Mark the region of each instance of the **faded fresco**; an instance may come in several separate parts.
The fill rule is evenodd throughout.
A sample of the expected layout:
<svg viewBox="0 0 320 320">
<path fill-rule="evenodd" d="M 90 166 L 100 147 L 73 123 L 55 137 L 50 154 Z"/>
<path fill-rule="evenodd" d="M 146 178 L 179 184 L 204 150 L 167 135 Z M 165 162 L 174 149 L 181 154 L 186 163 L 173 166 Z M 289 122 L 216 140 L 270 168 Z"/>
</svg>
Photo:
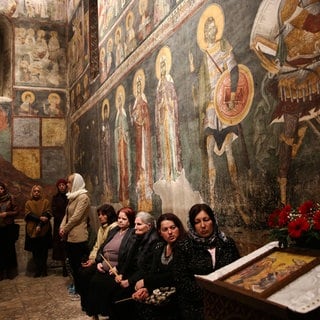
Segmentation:
<svg viewBox="0 0 320 320">
<path fill-rule="evenodd" d="M 25 90 L 16 90 L 16 98 L 14 102 L 14 115 L 22 117 L 30 116 L 49 117 L 65 117 L 66 113 L 66 97 L 64 92 L 53 91 Z"/>
<path fill-rule="evenodd" d="M 13 147 L 40 147 L 40 120 L 36 118 L 15 118 L 13 124 Z"/>
<path fill-rule="evenodd" d="M 90 21 L 88 0 L 49 1 L 9 1 L 6 6 L 0 3 L 0 11 L 9 17 L 13 32 L 13 81 L 12 96 L 4 103 L 0 103 L 0 159 L 21 180 L 39 179 L 45 183 L 53 183 L 57 175 L 67 174 L 71 169 L 84 175 L 94 206 L 106 201 L 121 205 L 130 205 L 136 209 L 150 211 L 156 214 L 171 211 L 177 213 L 186 223 L 186 213 L 192 204 L 203 201 L 209 203 L 218 214 L 220 224 L 235 227 L 266 228 L 266 216 L 280 205 L 289 203 L 294 206 L 308 199 L 319 201 L 319 125 L 320 86 L 319 81 L 320 32 L 319 27 L 320 1 L 227 0 L 207 1 L 201 0 L 119 1 L 97 0 L 98 28 L 99 74 L 93 77 L 90 71 Z M 65 136 L 58 133 L 66 128 Z"/>
<path fill-rule="evenodd" d="M 1 18 L 1 36 L 6 38 L 2 49 L 3 59 L 1 59 L 1 92 L 7 97 L 0 97 L 0 112 L 1 118 L 0 140 L 1 180 L 8 184 L 10 190 L 17 197 L 19 205 L 23 207 L 24 199 L 28 198 L 30 189 L 35 182 L 40 183 L 51 193 L 51 189 L 49 185 L 59 177 L 66 175 L 69 167 L 66 139 L 67 135 L 65 121 L 68 111 L 66 92 L 67 80 L 67 63 L 66 54 L 67 50 L 66 27 L 66 2 L 61 0 L 55 1 L 13 1 L 1 1 L 0 6 Z M 49 161 L 42 161 L 49 155 L 58 157 Z M 54 168 L 46 168 L 45 164 L 54 164 Z"/>
<path fill-rule="evenodd" d="M 88 41 L 89 36 L 88 35 L 89 30 L 88 29 L 88 10 L 84 6 L 81 1 L 69 25 L 68 40 L 68 65 L 70 81 L 70 84 L 74 84 L 75 80 L 79 77 L 84 70 L 87 65 L 89 60 Z"/>
<path fill-rule="evenodd" d="M 283 1 L 279 2 L 263 1 L 256 16 L 250 39 L 251 48 L 256 54 L 266 72 L 260 90 L 264 93 L 259 105 L 260 110 L 267 110 L 271 113 L 270 126 L 281 126 L 280 132 L 277 133 L 279 142 L 279 152 L 277 156 L 278 168 L 277 181 L 280 189 L 281 203 L 286 204 L 288 196 L 288 186 L 296 172 L 295 161 L 303 151 L 303 147 L 308 141 L 308 134 L 311 139 L 315 139 L 312 145 L 319 146 L 320 127 L 320 81 L 319 77 L 320 67 L 320 27 L 318 15 L 320 10 L 320 1 L 303 2 Z"/>
<path fill-rule="evenodd" d="M 0 101 L 0 155 L 6 160 L 10 162 L 11 160 L 11 107 L 11 102 L 9 101 L 4 101 L 9 99 L 3 99 L 1 100 Z"/>
<path fill-rule="evenodd" d="M 66 21 L 66 9 L 65 11 L 66 4 L 66 0 L 25 0 L 23 1 L 17 1 L 15 14 L 12 16 L 15 17 L 37 18 L 55 21 Z"/>
<path fill-rule="evenodd" d="M 194 202 L 205 201 L 217 211 L 221 224 L 264 226 L 266 215 L 281 203 L 298 203 L 309 198 L 316 199 L 319 186 L 318 160 L 311 157 L 319 150 L 319 110 L 316 74 L 318 62 L 315 58 L 319 55 L 317 27 L 313 27 L 311 16 L 319 13 L 319 1 L 313 1 L 305 7 L 297 2 L 298 8 L 283 9 L 282 19 L 292 24 L 282 36 L 270 43 L 270 30 L 278 34 L 275 27 L 276 17 L 268 19 L 262 18 L 278 11 L 273 9 L 274 1 L 257 1 L 243 0 L 239 6 L 230 1 L 218 1 L 207 4 L 201 1 L 141 1 L 128 3 L 115 16 L 113 6 L 108 7 L 107 2 L 99 2 L 100 83 L 106 83 L 105 90 L 100 90 L 98 100 L 108 111 L 101 120 L 101 112 L 96 113 L 100 127 L 100 147 L 106 167 L 100 166 L 101 175 L 106 182 L 108 176 L 112 184 L 94 196 L 124 205 L 129 202 L 135 207 L 156 212 L 174 211 L 184 220 L 188 209 Z M 301 52 L 286 51 L 297 66 L 289 65 L 285 56 L 280 64 L 278 44 L 290 46 L 301 32 L 308 32 L 307 45 L 301 46 Z M 75 158 L 84 152 L 81 148 L 81 123 L 89 120 L 85 111 L 76 121 L 79 132 Z M 309 12 L 307 31 L 293 31 L 300 20 L 299 13 L 305 18 Z M 116 90 L 122 86 L 125 98 L 120 113 Z M 306 54 L 313 61 L 304 72 L 300 64 L 307 63 Z M 88 166 L 84 162 L 77 168 L 86 173 Z M 106 148 L 115 149 L 115 154 L 105 152 Z M 106 135 L 111 138 L 104 144 Z M 101 16 L 102 9 L 108 14 Z M 310 178 L 305 180 L 306 171 Z M 121 136 L 117 133 L 121 127 Z"/>
<path fill-rule="evenodd" d="M 66 142 L 66 124 L 64 119 L 43 119 L 42 122 L 42 146 L 45 147 L 50 147 L 63 146 Z"/>
<path fill-rule="evenodd" d="M 63 150 L 60 147 L 59 149 L 55 148 L 44 148 L 42 151 L 41 163 L 42 173 L 42 179 L 48 183 L 49 184 L 55 185 L 56 181 L 57 181 L 57 177 L 65 177 L 67 172 L 68 167 L 66 162 L 64 161 L 60 161 L 65 159 L 65 155 Z"/>
<path fill-rule="evenodd" d="M 44 87 L 42 86 L 57 87 L 66 87 L 66 79 L 64 75 L 67 69 L 66 60 L 65 37 L 65 32 L 61 27 L 55 30 L 46 25 L 43 25 L 39 23 L 21 23 L 21 26 L 15 26 L 15 46 L 16 50 L 15 61 L 15 77 L 17 85 L 26 85 Z"/>
<path fill-rule="evenodd" d="M 15 168 L 22 172 L 28 177 L 34 179 L 40 179 L 40 153 L 38 148 L 20 149 L 16 148 L 18 149 L 13 149 L 12 154 L 13 154 L 12 158 L 12 163 Z"/>
</svg>

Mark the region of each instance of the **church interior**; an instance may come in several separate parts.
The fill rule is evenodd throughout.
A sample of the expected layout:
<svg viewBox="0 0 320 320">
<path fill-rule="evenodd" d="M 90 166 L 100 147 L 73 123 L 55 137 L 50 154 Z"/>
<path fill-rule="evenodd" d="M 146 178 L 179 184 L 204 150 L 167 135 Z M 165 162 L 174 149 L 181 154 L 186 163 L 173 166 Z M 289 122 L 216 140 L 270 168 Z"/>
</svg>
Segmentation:
<svg viewBox="0 0 320 320">
<path fill-rule="evenodd" d="M 189 208 L 196 203 L 207 203 L 216 214 L 220 228 L 234 239 L 243 258 L 278 238 L 272 238 L 270 216 L 289 206 L 293 211 L 309 200 L 319 205 L 320 170 L 320 0 L 213 0 L 5 0 L 0 3 L 0 181 L 6 184 L 21 210 L 16 220 L 20 225 L 20 234 L 16 246 L 18 256 L 19 278 L 0 282 L 0 292 L 9 292 L 0 298 L 0 319 L 87 319 L 76 301 L 69 301 L 67 289 L 68 281 L 49 260 L 49 276 L 36 283 L 28 278 L 29 253 L 24 250 L 24 205 L 34 184 L 41 184 L 48 199 L 56 193 L 56 180 L 75 172 L 83 176 L 91 201 L 91 224 L 97 229 L 96 207 L 108 202 L 116 208 L 130 206 L 137 211 L 147 211 L 157 217 L 166 212 L 174 212 L 186 226 Z M 320 229 L 312 232 L 316 240 L 310 243 L 315 250 L 320 248 Z M 221 319 L 256 319 L 254 314 L 249 318 L 234 318 L 223 315 Z M 36 302 L 44 296 L 45 306 Z"/>
</svg>

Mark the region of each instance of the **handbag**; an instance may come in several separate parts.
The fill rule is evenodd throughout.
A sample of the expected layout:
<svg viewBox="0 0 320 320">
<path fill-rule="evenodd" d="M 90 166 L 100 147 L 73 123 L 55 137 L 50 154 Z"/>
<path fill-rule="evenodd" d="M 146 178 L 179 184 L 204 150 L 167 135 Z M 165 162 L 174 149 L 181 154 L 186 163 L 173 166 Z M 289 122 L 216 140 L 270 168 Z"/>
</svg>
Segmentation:
<svg viewBox="0 0 320 320">
<path fill-rule="evenodd" d="M 144 303 L 149 304 L 161 306 L 166 304 L 169 303 L 172 297 L 172 296 L 176 291 L 175 287 L 161 287 L 157 289 L 154 289 L 152 293 L 148 298 L 143 301 Z"/>
</svg>

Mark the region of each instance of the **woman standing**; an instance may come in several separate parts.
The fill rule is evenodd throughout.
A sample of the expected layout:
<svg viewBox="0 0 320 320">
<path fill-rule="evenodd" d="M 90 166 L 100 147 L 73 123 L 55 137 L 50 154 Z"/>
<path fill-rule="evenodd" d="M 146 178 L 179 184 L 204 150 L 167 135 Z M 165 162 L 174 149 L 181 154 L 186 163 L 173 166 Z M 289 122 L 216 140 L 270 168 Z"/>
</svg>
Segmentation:
<svg viewBox="0 0 320 320">
<path fill-rule="evenodd" d="M 33 258 L 35 265 L 35 272 L 34 277 L 47 276 L 47 266 L 48 250 L 52 245 L 51 225 L 50 222 L 51 214 L 50 209 L 49 200 L 42 197 L 42 187 L 39 185 L 34 185 L 31 190 L 31 199 L 25 203 L 26 238 L 25 241 L 25 250 L 32 252 Z"/>
<path fill-rule="evenodd" d="M 52 260 L 60 261 L 63 267 L 63 276 L 66 277 L 67 273 L 65 262 L 66 259 L 65 244 L 60 237 L 59 232 L 60 225 L 64 216 L 68 201 L 66 194 L 67 188 L 67 181 L 64 179 L 60 179 L 56 182 L 57 192 L 52 198 L 51 204 L 52 214 L 54 219 L 53 236 L 53 241 Z"/>
<path fill-rule="evenodd" d="M 17 259 L 16 255 L 15 242 L 17 239 L 17 233 L 15 229 L 14 220 L 15 217 L 18 213 L 18 209 L 14 202 L 13 197 L 9 193 L 5 184 L 0 181 L 0 281 L 5 278 L 12 279 L 17 275 Z"/>
<path fill-rule="evenodd" d="M 67 206 L 65 215 L 61 223 L 59 233 L 62 239 L 66 240 L 66 253 L 69 260 L 73 275 L 76 293 L 78 293 L 79 270 L 81 266 L 81 262 L 88 256 L 88 247 L 87 243 L 88 239 L 88 227 L 87 223 L 90 209 L 90 200 L 85 187 L 85 183 L 83 177 L 77 173 L 73 173 L 68 177 L 67 184 L 68 191 L 67 196 L 69 201 Z"/>
<path fill-rule="evenodd" d="M 173 258 L 175 246 L 177 242 L 186 236 L 186 232 L 180 219 L 172 213 L 165 213 L 160 216 L 157 221 L 157 230 L 161 240 L 155 245 L 151 262 L 151 268 L 143 271 L 144 273 L 143 278 L 136 282 L 135 287 L 135 293 L 131 296 L 140 303 L 136 305 L 138 313 L 138 319 L 145 320 L 156 320 L 160 319 L 177 320 L 179 317 L 176 305 L 176 296 L 173 292 L 170 296 L 170 300 L 162 305 L 156 301 L 152 304 L 148 302 L 154 290 L 163 287 L 170 288 L 169 291 L 174 292 L 174 288 L 175 284 L 173 274 Z"/>
<path fill-rule="evenodd" d="M 189 219 L 188 224 L 189 232 L 187 238 L 177 243 L 174 259 L 174 270 L 177 294 L 179 308 L 182 320 L 200 320 L 204 319 L 203 293 L 195 278 L 195 274 L 202 275 L 208 274 L 238 259 L 240 256 L 234 241 L 219 230 L 216 218 L 211 208 L 206 204 L 196 204 L 189 210 Z"/>
</svg>

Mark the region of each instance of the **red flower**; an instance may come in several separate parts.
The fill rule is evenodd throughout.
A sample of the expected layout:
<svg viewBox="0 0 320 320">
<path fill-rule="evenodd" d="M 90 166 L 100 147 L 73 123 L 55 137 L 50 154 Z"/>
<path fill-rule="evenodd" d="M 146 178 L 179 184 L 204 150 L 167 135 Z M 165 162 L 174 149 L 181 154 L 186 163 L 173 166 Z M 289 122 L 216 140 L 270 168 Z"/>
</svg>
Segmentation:
<svg viewBox="0 0 320 320">
<path fill-rule="evenodd" d="M 299 213 L 302 213 L 300 214 L 305 215 L 310 212 L 313 207 L 314 204 L 313 203 L 311 200 L 309 200 L 300 205 L 300 207 L 298 209 Z"/>
<path fill-rule="evenodd" d="M 277 209 L 269 215 L 268 219 L 268 223 L 269 227 L 278 227 L 278 225 L 279 215 L 281 211 L 280 209 Z"/>
<path fill-rule="evenodd" d="M 282 210 L 279 215 L 278 223 L 280 227 L 281 227 L 285 226 L 288 222 L 289 218 L 289 216 L 291 209 L 289 211 L 285 210 Z"/>
<path fill-rule="evenodd" d="M 315 230 L 319 230 L 320 232 L 320 210 L 319 210 L 315 212 L 313 219 L 314 228 Z"/>
<path fill-rule="evenodd" d="M 288 232 L 290 237 L 295 239 L 300 238 L 302 234 L 308 230 L 310 226 L 308 222 L 305 217 L 300 217 L 292 221 L 288 224 Z"/>
</svg>

